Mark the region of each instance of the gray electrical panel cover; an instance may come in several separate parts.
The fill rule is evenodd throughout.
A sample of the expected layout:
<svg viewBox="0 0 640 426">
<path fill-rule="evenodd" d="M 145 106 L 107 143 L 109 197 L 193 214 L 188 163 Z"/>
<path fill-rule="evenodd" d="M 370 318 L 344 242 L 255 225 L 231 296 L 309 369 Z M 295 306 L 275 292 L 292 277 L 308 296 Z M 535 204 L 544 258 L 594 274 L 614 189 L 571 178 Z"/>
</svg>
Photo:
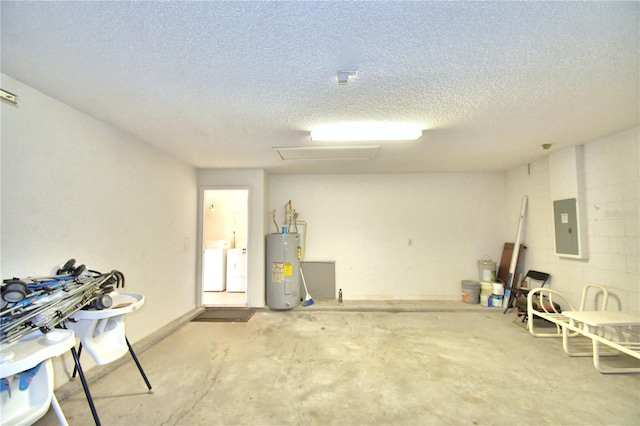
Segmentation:
<svg viewBox="0 0 640 426">
<path fill-rule="evenodd" d="M 553 201 L 554 219 L 556 254 L 561 255 L 580 256 L 578 220 L 577 217 L 577 201 L 575 197 L 569 199 L 557 200 Z"/>
</svg>

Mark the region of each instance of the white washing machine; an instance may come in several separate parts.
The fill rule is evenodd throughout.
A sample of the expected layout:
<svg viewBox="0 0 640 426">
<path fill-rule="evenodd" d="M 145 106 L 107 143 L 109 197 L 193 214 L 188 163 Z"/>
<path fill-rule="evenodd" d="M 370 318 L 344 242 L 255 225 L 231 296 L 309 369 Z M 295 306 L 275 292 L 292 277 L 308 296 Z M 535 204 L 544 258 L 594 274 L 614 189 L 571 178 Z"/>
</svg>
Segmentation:
<svg viewBox="0 0 640 426">
<path fill-rule="evenodd" d="M 209 248 L 204 250 L 203 263 L 203 291 L 224 291 L 226 287 L 226 276 L 227 254 L 227 249 L 219 248 Z"/>
</svg>

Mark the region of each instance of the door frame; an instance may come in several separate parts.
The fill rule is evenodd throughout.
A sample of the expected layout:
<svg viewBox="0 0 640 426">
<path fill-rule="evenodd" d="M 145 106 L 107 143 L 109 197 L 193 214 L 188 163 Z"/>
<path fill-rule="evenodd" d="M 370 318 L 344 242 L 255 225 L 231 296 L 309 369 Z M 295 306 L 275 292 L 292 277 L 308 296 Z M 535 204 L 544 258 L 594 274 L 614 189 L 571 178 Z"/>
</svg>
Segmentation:
<svg viewBox="0 0 640 426">
<path fill-rule="evenodd" d="M 204 222 L 205 208 L 204 203 L 206 191 L 244 190 L 247 191 L 247 245 L 251 239 L 252 233 L 250 215 L 253 199 L 253 191 L 251 186 L 242 185 L 234 186 L 200 185 L 198 195 L 198 230 L 197 245 L 196 268 L 196 307 L 203 307 L 203 265 L 204 243 Z M 245 293 L 245 305 L 248 306 L 249 296 L 251 287 L 249 284 L 251 281 L 251 270 L 247 266 L 247 287 Z M 251 250 L 247 250 L 247 265 L 250 265 L 250 259 L 252 254 Z"/>
</svg>

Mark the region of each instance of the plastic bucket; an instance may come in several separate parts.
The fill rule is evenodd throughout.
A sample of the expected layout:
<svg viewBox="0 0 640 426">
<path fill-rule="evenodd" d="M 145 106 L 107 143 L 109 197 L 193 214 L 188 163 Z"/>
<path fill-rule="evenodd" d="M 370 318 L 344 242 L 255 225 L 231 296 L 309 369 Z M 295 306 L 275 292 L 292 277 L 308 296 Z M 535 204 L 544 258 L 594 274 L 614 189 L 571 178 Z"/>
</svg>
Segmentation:
<svg viewBox="0 0 640 426">
<path fill-rule="evenodd" d="M 493 293 L 493 284 L 495 283 L 489 282 L 481 282 L 481 296 L 483 295 L 488 296 L 490 297 Z"/>
<path fill-rule="evenodd" d="M 464 280 L 461 282 L 462 294 L 462 301 L 466 303 L 472 304 L 476 304 L 480 303 L 480 282 L 476 281 Z"/>
<path fill-rule="evenodd" d="M 500 296 L 504 295 L 504 287 L 502 283 L 493 283 L 492 286 L 493 286 L 492 293 L 493 295 L 497 295 Z"/>
<path fill-rule="evenodd" d="M 484 256 L 483 259 L 478 261 L 479 281 L 492 282 L 496 280 L 496 273 L 497 263 L 491 260 L 490 256 Z"/>
<path fill-rule="evenodd" d="M 491 298 L 491 306 L 497 308 L 502 308 L 503 298 L 503 296 L 501 295 L 492 295 Z"/>
</svg>

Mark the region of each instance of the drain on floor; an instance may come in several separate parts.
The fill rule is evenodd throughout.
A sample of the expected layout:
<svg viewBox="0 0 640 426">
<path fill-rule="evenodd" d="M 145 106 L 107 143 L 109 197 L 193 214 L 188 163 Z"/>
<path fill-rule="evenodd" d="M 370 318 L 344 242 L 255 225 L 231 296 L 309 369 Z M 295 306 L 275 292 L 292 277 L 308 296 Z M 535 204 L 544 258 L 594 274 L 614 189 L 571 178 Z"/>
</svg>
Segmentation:
<svg viewBox="0 0 640 426">
<path fill-rule="evenodd" d="M 255 311 L 247 309 L 208 309 L 198 316 L 191 320 L 193 322 L 247 322 L 253 315 Z"/>
</svg>

